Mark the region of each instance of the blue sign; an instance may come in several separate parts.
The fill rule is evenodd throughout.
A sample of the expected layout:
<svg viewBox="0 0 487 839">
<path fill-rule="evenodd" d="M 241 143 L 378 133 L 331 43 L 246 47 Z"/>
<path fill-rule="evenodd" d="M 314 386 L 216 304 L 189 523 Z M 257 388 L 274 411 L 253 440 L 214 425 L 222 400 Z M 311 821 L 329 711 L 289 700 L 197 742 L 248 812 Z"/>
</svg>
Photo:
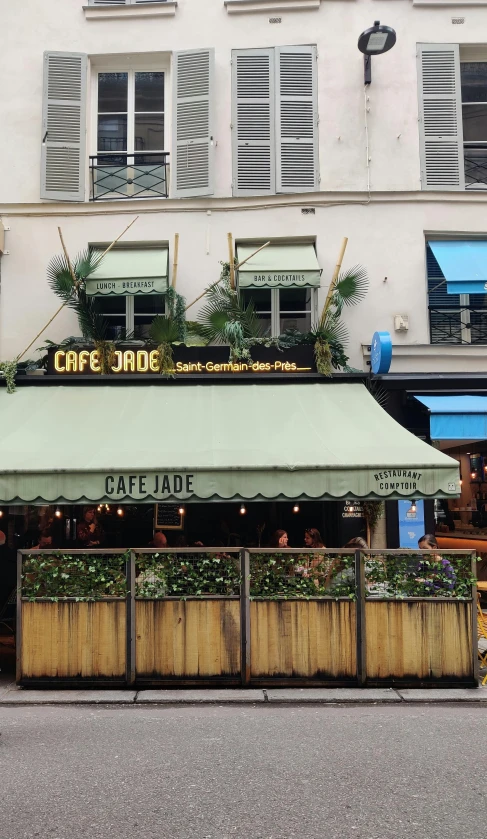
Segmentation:
<svg viewBox="0 0 487 839">
<path fill-rule="evenodd" d="M 424 510 L 424 504 L 423 500 L 418 500 L 413 503 L 411 500 L 398 500 L 399 522 L 399 548 L 418 548 L 418 541 L 425 533 Z"/>
<path fill-rule="evenodd" d="M 371 348 L 371 369 L 374 374 L 380 374 L 389 372 L 392 359 L 392 340 L 389 332 L 381 331 L 383 332 L 375 332 L 372 339 Z"/>
</svg>

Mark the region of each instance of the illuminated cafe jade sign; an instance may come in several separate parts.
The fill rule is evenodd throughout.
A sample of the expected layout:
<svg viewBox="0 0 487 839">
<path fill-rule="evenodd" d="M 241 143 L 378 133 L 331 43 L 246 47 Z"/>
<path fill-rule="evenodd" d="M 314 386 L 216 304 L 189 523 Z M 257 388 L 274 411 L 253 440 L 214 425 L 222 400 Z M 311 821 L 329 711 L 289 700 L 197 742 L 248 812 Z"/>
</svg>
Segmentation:
<svg viewBox="0 0 487 839">
<path fill-rule="evenodd" d="M 229 351 L 227 347 L 194 347 L 174 348 L 174 375 L 182 375 L 203 376 L 207 374 L 291 374 L 304 374 L 316 371 L 313 356 L 313 347 L 296 347 L 292 351 L 280 352 L 273 348 L 260 348 L 251 362 L 229 362 Z M 59 376 L 81 376 L 102 374 L 100 354 L 97 349 L 61 349 L 51 348 L 48 353 L 48 374 Z M 160 352 L 156 347 L 137 347 L 114 349 L 113 360 L 109 372 L 115 375 L 126 374 L 160 374 Z"/>
</svg>

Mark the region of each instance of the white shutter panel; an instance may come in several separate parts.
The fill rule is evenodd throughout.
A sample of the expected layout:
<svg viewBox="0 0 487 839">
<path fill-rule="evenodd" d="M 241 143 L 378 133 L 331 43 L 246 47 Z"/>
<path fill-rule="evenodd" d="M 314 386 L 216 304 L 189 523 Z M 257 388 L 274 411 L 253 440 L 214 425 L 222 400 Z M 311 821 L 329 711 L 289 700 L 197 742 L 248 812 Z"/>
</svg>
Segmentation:
<svg viewBox="0 0 487 839">
<path fill-rule="evenodd" d="M 418 64 L 420 131 L 421 177 L 422 188 L 435 190 L 465 190 L 463 151 L 463 138 L 459 46 L 455 44 L 418 44 Z"/>
<path fill-rule="evenodd" d="M 233 194 L 238 195 L 275 194 L 275 90 L 274 49 L 262 49 L 236 50 L 232 52 L 232 102 L 233 158 Z"/>
<path fill-rule="evenodd" d="M 178 52 L 174 54 L 174 94 L 173 98 L 174 116 L 173 122 L 172 173 L 173 192 L 176 197 L 188 197 L 210 195 L 214 193 L 213 176 L 213 97 L 214 49 Z"/>
<path fill-rule="evenodd" d="M 83 54 L 52 52 L 44 54 L 41 172 L 41 199 L 47 199 L 71 201 L 83 201 L 85 196 L 86 99 L 87 65 L 87 56 Z"/>
<path fill-rule="evenodd" d="M 276 47 L 276 124 L 277 146 L 277 192 L 284 193 L 313 191 L 318 189 L 319 177 L 318 152 L 317 66 L 316 46 Z"/>
</svg>

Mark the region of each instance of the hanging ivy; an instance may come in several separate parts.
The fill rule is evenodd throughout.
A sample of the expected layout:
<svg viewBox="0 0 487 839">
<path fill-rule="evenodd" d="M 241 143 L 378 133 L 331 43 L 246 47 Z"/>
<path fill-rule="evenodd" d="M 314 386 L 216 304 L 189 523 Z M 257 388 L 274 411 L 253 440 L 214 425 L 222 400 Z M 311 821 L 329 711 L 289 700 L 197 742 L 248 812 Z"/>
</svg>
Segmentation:
<svg viewBox="0 0 487 839">
<path fill-rule="evenodd" d="M 8 394 L 13 394 L 16 390 L 16 379 L 18 364 L 16 359 L 11 361 L 0 362 L 0 371 L 3 375 L 6 382 L 6 389 Z"/>
</svg>

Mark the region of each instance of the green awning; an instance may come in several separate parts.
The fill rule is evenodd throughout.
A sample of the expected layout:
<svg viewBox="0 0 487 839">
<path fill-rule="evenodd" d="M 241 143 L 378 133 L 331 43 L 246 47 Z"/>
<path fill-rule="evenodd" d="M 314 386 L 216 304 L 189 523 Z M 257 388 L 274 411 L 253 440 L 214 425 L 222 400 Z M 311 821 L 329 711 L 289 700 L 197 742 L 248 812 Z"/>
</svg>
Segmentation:
<svg viewBox="0 0 487 839">
<path fill-rule="evenodd" d="M 86 291 L 89 296 L 112 295 L 163 294 L 168 290 L 168 247 L 135 249 L 114 249 L 106 255 L 98 268 L 91 274 L 86 283 Z M 102 250 L 94 252 L 102 254 Z"/>
<path fill-rule="evenodd" d="M 393 420 L 361 384 L 332 382 L 297 384 L 173 385 L 23 386 L 13 395 L 0 392 L 0 503 L 164 501 L 205 501 L 210 499 L 261 500 L 361 498 L 403 498 L 454 497 L 460 494 L 458 462 L 418 439 Z"/>
<path fill-rule="evenodd" d="M 238 276 L 239 288 L 298 287 L 319 287 L 321 274 L 314 245 L 308 242 L 307 244 L 281 244 L 269 245 L 254 256 L 239 269 Z M 237 259 L 239 264 L 257 250 L 258 244 L 249 245 L 237 245 Z"/>
</svg>

